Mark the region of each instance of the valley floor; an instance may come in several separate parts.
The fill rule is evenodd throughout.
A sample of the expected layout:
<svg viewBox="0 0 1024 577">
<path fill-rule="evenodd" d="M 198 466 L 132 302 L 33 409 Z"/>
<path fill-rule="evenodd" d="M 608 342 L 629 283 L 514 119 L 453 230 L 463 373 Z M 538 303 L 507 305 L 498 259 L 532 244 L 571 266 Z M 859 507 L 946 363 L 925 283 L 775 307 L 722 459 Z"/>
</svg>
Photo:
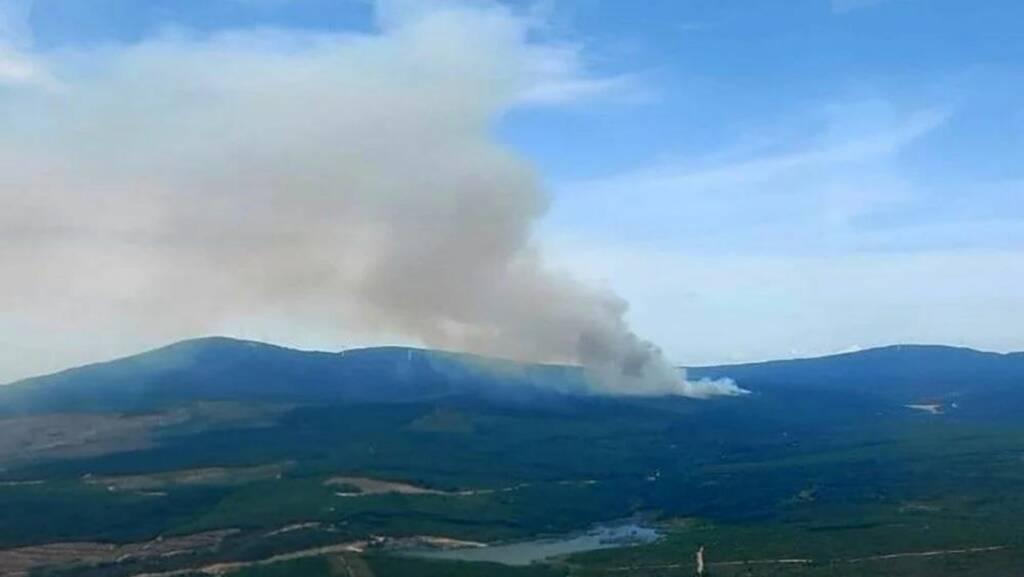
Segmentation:
<svg viewBox="0 0 1024 577">
<path fill-rule="evenodd" d="M 762 420 L 769 411 L 756 399 L 698 406 L 597 405 L 566 411 L 477 406 L 444 409 L 443 420 L 433 404 L 301 407 L 278 411 L 276 420 L 253 426 L 174 429 L 153 434 L 144 447 L 9 465 L 0 475 L 0 573 L 5 577 L 189 577 L 207 575 L 239 577 L 567 577 L 692 575 L 696 549 L 706 547 L 709 576 L 891 577 L 1008 576 L 1024 573 L 1024 490 L 1024 426 L 975 422 L 947 415 L 903 413 L 823 422 L 815 415 Z M 395 548 L 474 546 L 565 534 L 626 517 L 654 524 L 664 537 L 653 543 L 575 554 L 524 567 L 395 556 Z"/>
</svg>

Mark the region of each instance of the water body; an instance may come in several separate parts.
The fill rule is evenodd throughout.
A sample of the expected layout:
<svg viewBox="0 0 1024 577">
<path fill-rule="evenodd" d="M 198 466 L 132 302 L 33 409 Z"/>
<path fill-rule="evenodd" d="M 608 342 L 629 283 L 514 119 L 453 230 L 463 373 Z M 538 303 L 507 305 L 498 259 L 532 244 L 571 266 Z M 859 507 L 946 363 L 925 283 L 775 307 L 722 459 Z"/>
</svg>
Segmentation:
<svg viewBox="0 0 1024 577">
<path fill-rule="evenodd" d="M 632 523 L 599 526 L 582 533 L 575 533 L 565 536 L 481 547 L 442 550 L 434 549 L 414 549 L 401 552 L 402 555 L 424 558 L 478 562 L 489 562 L 520 566 L 543 561 L 559 556 L 596 550 L 629 546 L 653 542 L 660 538 L 660 533 L 655 529 Z"/>
</svg>

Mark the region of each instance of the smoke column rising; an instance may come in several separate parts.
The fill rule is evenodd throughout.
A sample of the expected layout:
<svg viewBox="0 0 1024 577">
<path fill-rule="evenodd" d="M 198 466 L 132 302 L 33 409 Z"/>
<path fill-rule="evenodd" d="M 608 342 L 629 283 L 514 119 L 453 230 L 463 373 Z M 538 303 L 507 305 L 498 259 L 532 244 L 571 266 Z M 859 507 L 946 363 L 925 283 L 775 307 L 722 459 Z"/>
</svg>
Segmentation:
<svg viewBox="0 0 1024 577">
<path fill-rule="evenodd" d="M 528 23 L 504 9 L 488 5 L 450 5 L 404 12 L 399 4 L 381 3 L 378 34 L 320 34 L 266 30 L 193 37 L 180 32 L 134 44 L 14 58 L 39 67 L 36 83 L 26 68 L 16 78 L 0 76 L 0 221 L 0 291 L 7 325 L 78 333 L 109 330 L 145 338 L 206 333 L 224 320 L 271 310 L 295 320 L 325 315 L 346 326 L 406 335 L 432 346 L 539 362 L 579 362 L 591 371 L 597 391 L 618 394 L 677 394 L 698 397 L 742 392 L 730 382 L 686 382 L 656 347 L 633 333 L 625 320 L 627 304 L 615 295 L 582 284 L 546 264 L 532 234 L 548 203 L 532 169 L 493 138 L 494 121 L 545 80 L 536 71 L 573 67 L 544 65 L 544 59 L 572 57 L 566 51 L 528 41 Z"/>
</svg>

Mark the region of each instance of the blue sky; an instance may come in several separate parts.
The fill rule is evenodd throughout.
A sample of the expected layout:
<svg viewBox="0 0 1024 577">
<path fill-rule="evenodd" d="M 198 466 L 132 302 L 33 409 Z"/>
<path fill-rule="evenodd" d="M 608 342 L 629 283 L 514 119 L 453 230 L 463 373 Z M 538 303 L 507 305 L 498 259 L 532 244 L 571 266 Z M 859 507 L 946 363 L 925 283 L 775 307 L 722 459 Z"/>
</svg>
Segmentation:
<svg viewBox="0 0 1024 577">
<path fill-rule="evenodd" d="M 579 0 L 510 4 L 520 11 L 536 11 L 545 20 L 535 33 L 579 48 L 587 76 L 611 80 L 555 106 L 523 106 L 506 113 L 497 130 L 501 138 L 535 164 L 557 200 L 547 227 L 704 252 L 803 252 L 988 248 L 1020 249 L 1024 203 L 1018 202 L 1024 163 L 1024 45 L 1020 28 L 1024 6 L 1013 1 L 974 3 L 936 0 L 654 1 L 626 8 L 622 3 Z M 172 27 L 200 34 L 251 27 L 283 27 L 322 31 L 373 30 L 373 6 L 357 0 L 160 0 L 142 3 L 129 0 L 35 0 L 27 23 L 38 50 L 66 50 L 85 45 L 138 42 Z M 818 152 L 823 156 L 772 176 L 751 175 L 746 181 L 703 187 L 686 184 L 695 175 L 757 169 L 759 163 L 795 161 Z"/>
<path fill-rule="evenodd" d="M 998 350 L 1024 349 L 1024 290 L 1024 31 L 1024 3 L 1013 0 L 970 2 L 955 0 L 653 0 L 637 3 L 589 0 L 507 3 L 530 24 L 531 39 L 559 56 L 537 65 L 553 67 L 552 79 L 503 113 L 494 130 L 498 139 L 533 165 L 553 200 L 537 231 L 553 265 L 623 294 L 631 303 L 631 318 L 637 330 L 659 342 L 674 360 L 693 364 L 815 354 L 906 341 L 960 344 Z M 34 0 L 1 0 L 9 17 L 0 37 L 23 54 L 57 54 L 138 43 L 163 34 L 204 35 L 253 28 L 372 33 L 380 23 L 370 2 L 355 0 Z M 420 9 L 428 3 L 397 1 L 395 10 Z M 294 337 L 294 341 L 317 346 L 316 338 Z"/>
<path fill-rule="evenodd" d="M 544 176 L 556 182 L 595 178 L 625 172 L 656 162 L 703 162 L 724 154 L 785 152 L 805 143 L 811 145 L 827 130 L 871 132 L 927 108 L 948 110 L 947 122 L 902 154 L 904 166 L 918 177 L 948 184 L 950 175 L 964 182 L 1019 178 L 1024 155 L 1020 90 L 1024 45 L 1019 27 L 1024 6 L 1012 1 L 969 3 L 952 0 L 802 0 L 779 2 L 750 2 L 739 0 L 652 0 L 639 7 L 598 0 L 509 2 L 516 9 L 544 14 L 538 34 L 580 45 L 589 74 L 624 80 L 569 106 L 515 110 L 507 116 L 500 128 L 503 137 L 537 164 Z M 57 50 L 119 42 L 131 44 L 175 27 L 199 34 L 253 27 L 280 27 L 322 31 L 373 30 L 374 20 L 371 2 L 356 0 L 110 0 L 35 0 L 29 9 L 26 30 L 38 50 Z M 829 117 L 831 107 L 851 107 L 842 118 Z M 944 169 L 939 176 L 934 169 L 940 155 Z"/>
</svg>

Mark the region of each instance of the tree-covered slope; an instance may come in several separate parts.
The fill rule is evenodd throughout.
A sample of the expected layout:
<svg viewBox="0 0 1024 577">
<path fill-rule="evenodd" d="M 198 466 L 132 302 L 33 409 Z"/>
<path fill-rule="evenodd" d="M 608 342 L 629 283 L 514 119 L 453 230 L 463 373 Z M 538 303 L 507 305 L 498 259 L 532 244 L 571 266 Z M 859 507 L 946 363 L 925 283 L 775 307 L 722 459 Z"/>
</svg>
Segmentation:
<svg viewBox="0 0 1024 577">
<path fill-rule="evenodd" d="M 255 342 L 214 337 L 186 341 L 123 359 L 81 367 L 46 376 L 29 379 L 0 388 L 0 410 L 8 412 L 49 412 L 67 410 L 146 410 L 170 404 L 201 400 L 226 400 L 242 402 L 404 402 L 459 395 L 474 395 L 518 401 L 548 398 L 585 389 L 578 370 L 556 366 L 524 365 L 467 355 L 399 347 L 366 348 L 336 353 L 301 351 Z"/>
</svg>

